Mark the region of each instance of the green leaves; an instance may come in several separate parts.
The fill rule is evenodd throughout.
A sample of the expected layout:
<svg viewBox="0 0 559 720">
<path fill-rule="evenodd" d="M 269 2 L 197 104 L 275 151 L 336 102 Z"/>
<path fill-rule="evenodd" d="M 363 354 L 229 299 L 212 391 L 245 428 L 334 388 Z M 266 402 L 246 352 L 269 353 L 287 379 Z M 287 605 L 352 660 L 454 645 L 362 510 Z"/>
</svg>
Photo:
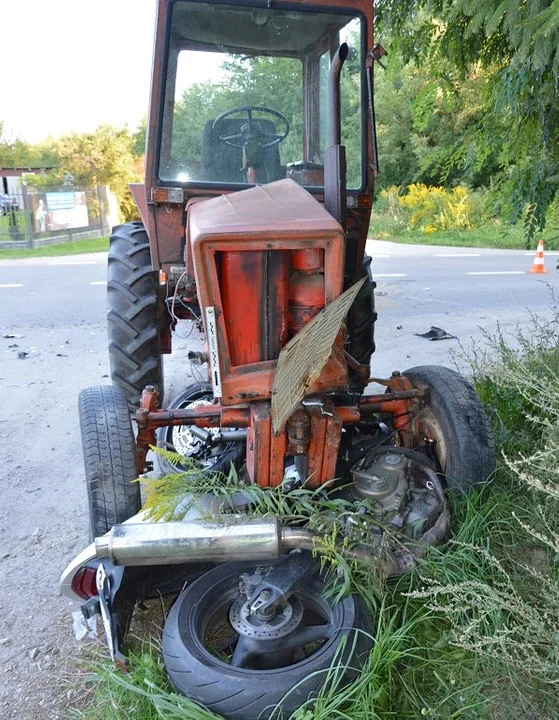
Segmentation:
<svg viewBox="0 0 559 720">
<path fill-rule="evenodd" d="M 414 177 L 415 181 L 453 182 L 457 179 L 479 185 L 497 181 L 509 212 L 509 219 L 515 221 L 524 215 L 526 206 L 533 208 L 525 216 L 525 242 L 532 242 L 536 229 L 543 229 L 548 208 L 559 188 L 559 104 L 557 100 L 559 85 L 559 0 L 388 0 L 378 7 L 377 27 L 391 39 L 392 50 L 399 50 L 404 57 L 424 66 L 431 79 L 454 75 L 456 91 L 459 97 L 459 113 L 468 107 L 467 87 L 480 72 L 487 76 L 486 93 L 473 100 L 481 111 L 466 128 L 462 138 L 455 133 L 451 147 L 442 136 L 434 149 L 424 151 L 432 157 L 431 165 L 420 162 L 419 169 L 424 174 L 429 166 L 438 175 L 432 178 Z M 424 132 L 432 125 L 434 111 L 429 121 L 425 96 L 417 97 L 417 128 Z M 391 177 L 391 183 L 402 183 Z"/>
</svg>

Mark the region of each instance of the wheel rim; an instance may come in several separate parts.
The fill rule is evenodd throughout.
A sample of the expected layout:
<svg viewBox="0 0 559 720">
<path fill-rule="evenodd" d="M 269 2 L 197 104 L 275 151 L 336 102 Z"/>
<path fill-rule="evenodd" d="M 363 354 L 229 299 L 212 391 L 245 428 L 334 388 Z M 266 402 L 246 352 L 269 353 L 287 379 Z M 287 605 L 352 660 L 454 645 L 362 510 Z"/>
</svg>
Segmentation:
<svg viewBox="0 0 559 720">
<path fill-rule="evenodd" d="M 236 571 L 206 590 L 195 606 L 188 608 L 189 617 L 183 619 L 190 623 L 190 630 L 197 646 L 198 652 L 225 666 L 244 672 L 256 673 L 267 670 L 278 670 L 303 663 L 323 652 L 334 642 L 342 629 L 344 614 L 341 603 L 332 608 L 322 595 L 323 584 L 319 577 L 312 578 L 303 590 L 294 594 L 285 605 L 280 617 L 276 616 L 272 622 L 258 624 L 250 620 L 243 611 L 244 603 L 239 592 L 240 573 Z"/>
<path fill-rule="evenodd" d="M 420 449 L 432 445 L 432 450 L 441 469 L 443 472 L 447 465 L 447 460 L 448 450 L 442 425 L 430 407 L 424 407 L 418 414 L 416 419 L 418 425 L 417 438 Z"/>
<path fill-rule="evenodd" d="M 174 451 L 185 458 L 194 459 L 201 468 L 206 469 L 212 466 L 216 461 L 216 457 L 204 452 L 204 444 L 202 440 L 193 435 L 189 426 L 177 426 L 171 428 L 170 439 Z M 200 399 L 191 402 L 181 403 L 180 409 L 193 409 L 200 406 L 206 406 L 212 404 L 208 399 Z M 208 432 L 213 435 L 219 432 L 219 428 L 208 428 Z"/>
<path fill-rule="evenodd" d="M 185 458 L 185 466 L 194 461 L 197 467 L 203 470 L 209 470 L 218 463 L 221 458 L 235 447 L 234 442 L 212 447 L 205 446 L 204 442 L 191 433 L 189 426 L 167 427 L 163 429 L 161 446 Z M 212 404 L 213 395 L 211 391 L 201 390 L 197 393 L 193 393 L 192 396 L 170 405 L 170 409 L 192 409 L 199 406 Z M 206 428 L 212 436 L 219 432 L 219 428 Z M 181 463 L 176 463 L 177 468 L 181 468 Z"/>
</svg>

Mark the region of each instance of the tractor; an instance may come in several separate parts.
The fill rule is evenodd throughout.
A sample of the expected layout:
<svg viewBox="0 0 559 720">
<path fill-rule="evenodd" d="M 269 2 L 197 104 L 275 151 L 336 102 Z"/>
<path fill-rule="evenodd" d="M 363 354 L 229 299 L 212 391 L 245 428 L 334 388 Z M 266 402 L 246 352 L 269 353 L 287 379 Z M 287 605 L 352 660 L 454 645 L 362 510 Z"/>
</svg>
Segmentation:
<svg viewBox="0 0 559 720">
<path fill-rule="evenodd" d="M 327 569 L 320 559 L 321 535 L 311 524 L 269 513 L 250 513 L 249 489 L 284 495 L 307 490 L 313 503 L 329 497 L 351 509 L 338 518 L 338 552 L 350 562 L 368 564 L 387 579 L 415 569 L 430 546 L 445 543 L 450 527 L 448 497 L 484 483 L 495 469 L 494 445 L 487 417 L 471 384 L 456 372 L 440 366 L 416 367 L 381 379 L 370 376 L 376 316 L 371 258 L 365 254 L 377 164 L 374 109 L 374 67 L 386 52 L 373 42 L 373 4 L 368 0 L 159 0 L 147 135 L 145 183 L 131 186 L 141 219 L 114 228 L 108 258 L 108 335 L 112 385 L 90 388 L 80 393 L 79 408 L 89 504 L 91 543 L 62 573 L 62 591 L 81 599 L 84 616 L 101 615 L 111 657 L 125 664 L 122 647 L 134 608 L 148 598 L 163 595 L 172 599 L 162 635 L 162 658 L 174 689 L 230 720 L 286 716 L 318 693 L 333 662 L 343 668 L 343 682 L 352 681 L 374 643 L 370 619 L 361 598 L 349 593 L 334 602 Z M 149 449 L 160 446 L 155 465 L 162 476 L 228 478 L 232 471 L 240 485 L 229 505 L 215 491 L 191 498 L 186 479 L 183 512 L 161 523 L 144 512 L 139 477 L 154 468 Z M 175 327 L 190 323 L 201 332 L 204 342 L 193 345 L 182 361 L 200 377 L 166 405 L 162 357 L 172 351 Z"/>
</svg>

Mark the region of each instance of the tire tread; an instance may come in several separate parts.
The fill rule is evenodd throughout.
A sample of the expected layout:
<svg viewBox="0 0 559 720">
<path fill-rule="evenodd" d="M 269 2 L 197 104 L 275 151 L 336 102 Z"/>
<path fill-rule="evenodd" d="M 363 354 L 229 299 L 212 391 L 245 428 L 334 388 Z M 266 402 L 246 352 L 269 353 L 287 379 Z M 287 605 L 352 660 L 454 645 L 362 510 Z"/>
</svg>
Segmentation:
<svg viewBox="0 0 559 720">
<path fill-rule="evenodd" d="M 79 394 L 78 404 L 92 535 L 96 537 L 105 533 L 114 525 L 122 522 L 138 512 L 141 506 L 140 488 L 138 483 L 132 483 L 138 476 L 136 465 L 135 442 L 130 421 L 126 397 L 122 389 L 116 386 L 99 386 L 85 389 Z"/>
<path fill-rule="evenodd" d="M 111 376 L 114 383 L 124 390 L 130 410 L 138 406 L 141 394 L 146 385 L 154 385 L 161 393 L 163 389 L 163 373 L 159 327 L 158 273 L 152 268 L 149 240 L 142 223 L 132 222 L 115 227 L 110 240 L 107 291 L 108 308 L 107 319 Z"/>
<path fill-rule="evenodd" d="M 473 386 L 468 380 L 452 369 L 440 366 L 418 366 L 405 371 L 404 375 L 415 384 L 428 384 L 434 412 L 442 426 L 446 426 L 451 435 L 450 442 L 448 467 L 444 470 L 449 487 L 454 491 L 463 492 L 474 486 L 485 482 L 495 469 L 495 443 L 487 414 Z"/>
</svg>

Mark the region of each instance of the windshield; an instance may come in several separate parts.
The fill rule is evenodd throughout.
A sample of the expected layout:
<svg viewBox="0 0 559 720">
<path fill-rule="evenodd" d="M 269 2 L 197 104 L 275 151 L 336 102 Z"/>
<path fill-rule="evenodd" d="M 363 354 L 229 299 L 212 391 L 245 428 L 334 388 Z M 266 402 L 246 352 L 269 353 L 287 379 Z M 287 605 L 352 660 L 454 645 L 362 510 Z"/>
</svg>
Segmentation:
<svg viewBox="0 0 559 720">
<path fill-rule="evenodd" d="M 323 162 L 328 120 L 328 74 L 331 57 L 341 42 L 348 42 L 350 52 L 342 74 L 342 142 L 347 147 L 347 188 L 359 189 L 363 185 L 362 38 L 364 32 L 361 19 L 347 14 L 254 8 L 221 4 L 180 1 L 172 5 L 171 30 L 160 151 L 159 176 L 161 180 L 196 184 L 205 183 L 225 185 L 263 183 L 289 177 L 308 187 L 322 187 L 324 182 Z"/>
</svg>

